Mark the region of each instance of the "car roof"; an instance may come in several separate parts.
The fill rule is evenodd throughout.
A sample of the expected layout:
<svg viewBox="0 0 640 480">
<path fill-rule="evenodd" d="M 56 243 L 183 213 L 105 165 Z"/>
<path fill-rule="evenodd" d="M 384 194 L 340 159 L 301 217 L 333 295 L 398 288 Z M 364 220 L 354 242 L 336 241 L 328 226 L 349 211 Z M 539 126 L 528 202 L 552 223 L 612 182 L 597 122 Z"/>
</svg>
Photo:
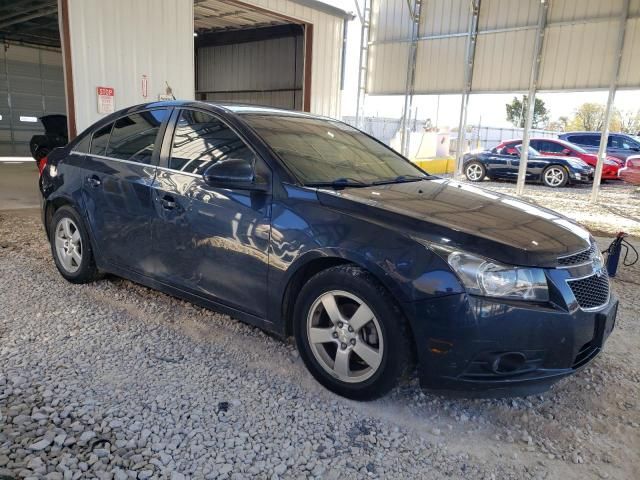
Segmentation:
<svg viewBox="0 0 640 480">
<path fill-rule="evenodd" d="M 170 100 L 168 101 L 159 101 L 140 104 L 120 110 L 117 114 L 127 114 L 152 108 L 165 107 L 212 107 L 225 110 L 231 113 L 240 115 L 251 114 L 291 116 L 328 120 L 336 120 L 307 112 L 298 111 L 267 106 L 261 106 L 248 104 L 224 102 L 215 102 L 191 100 Z"/>
</svg>

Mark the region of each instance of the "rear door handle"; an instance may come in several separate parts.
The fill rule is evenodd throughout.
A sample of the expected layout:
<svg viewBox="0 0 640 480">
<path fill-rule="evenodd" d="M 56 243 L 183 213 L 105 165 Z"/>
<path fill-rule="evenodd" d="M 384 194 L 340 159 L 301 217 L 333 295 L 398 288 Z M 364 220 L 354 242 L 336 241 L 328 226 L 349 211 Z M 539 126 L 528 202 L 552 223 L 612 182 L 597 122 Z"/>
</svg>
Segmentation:
<svg viewBox="0 0 640 480">
<path fill-rule="evenodd" d="M 92 176 L 87 177 L 87 183 L 93 187 L 97 187 L 101 185 L 101 180 L 96 175 L 92 175 Z"/>
<path fill-rule="evenodd" d="M 164 209 L 171 210 L 176 207 L 176 203 L 173 197 L 167 196 L 163 196 L 160 201 Z"/>
</svg>

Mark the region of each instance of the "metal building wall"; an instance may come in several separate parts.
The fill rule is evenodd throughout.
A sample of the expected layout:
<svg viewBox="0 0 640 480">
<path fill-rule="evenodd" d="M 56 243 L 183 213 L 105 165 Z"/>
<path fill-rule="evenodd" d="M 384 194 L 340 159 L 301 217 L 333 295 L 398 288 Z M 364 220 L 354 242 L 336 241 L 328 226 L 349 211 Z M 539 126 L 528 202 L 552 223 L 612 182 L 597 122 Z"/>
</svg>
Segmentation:
<svg viewBox="0 0 640 480">
<path fill-rule="evenodd" d="M 25 121 L 25 117 L 31 120 L 47 114 L 66 114 L 62 61 L 61 52 L 53 50 L 34 48 L 16 45 L 8 45 L 2 51 L 0 58 L 0 135 L 0 156 L 29 156 L 29 141 L 33 135 L 44 133 L 44 128 L 39 121 Z"/>
<path fill-rule="evenodd" d="M 252 5 L 272 11 L 299 21 L 313 24 L 312 72 L 311 77 L 311 112 L 336 118 L 340 117 L 340 108 L 341 92 L 340 94 L 343 31 L 344 19 L 291 0 L 244 0 L 243 4 Z"/>
<path fill-rule="evenodd" d="M 69 23 L 75 111 L 78 133 L 102 116 L 97 111 L 96 87 L 115 87 L 115 108 L 120 109 L 132 105 L 158 99 L 158 95 L 165 93 L 166 83 L 171 87 L 177 99 L 194 99 L 195 86 L 193 28 L 193 0 L 188 0 L 86 0 L 69 0 Z M 148 75 L 148 97 L 142 97 L 142 75 Z"/>
<path fill-rule="evenodd" d="M 197 94 L 204 95 L 207 100 L 226 101 L 264 105 L 302 110 L 303 66 L 304 41 L 302 35 L 229 45 L 203 47 L 197 50 Z"/>
<path fill-rule="evenodd" d="M 624 0 L 551 0 L 547 18 L 538 85 L 539 90 L 579 90 L 608 88 L 614 60 L 619 21 Z M 472 92 L 527 91 L 529 86 L 540 0 L 481 0 L 471 88 Z M 423 0 L 419 32 L 414 93 L 419 94 L 461 93 L 464 84 L 465 48 L 469 28 L 470 0 Z M 407 0 L 373 0 L 367 92 L 371 94 L 405 94 L 411 34 L 411 24 Z M 640 49 L 640 0 L 631 0 L 619 79 L 619 88 L 640 88 L 640 64 L 637 53 Z"/>
</svg>

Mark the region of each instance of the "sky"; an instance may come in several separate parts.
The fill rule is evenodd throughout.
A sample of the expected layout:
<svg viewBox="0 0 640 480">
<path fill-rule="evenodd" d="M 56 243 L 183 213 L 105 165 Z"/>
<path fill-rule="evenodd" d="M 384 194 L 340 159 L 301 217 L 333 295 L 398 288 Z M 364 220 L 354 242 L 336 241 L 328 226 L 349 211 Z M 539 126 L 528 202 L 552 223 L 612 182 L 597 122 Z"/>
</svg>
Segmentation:
<svg viewBox="0 0 640 480">
<path fill-rule="evenodd" d="M 522 92 L 506 94 L 475 94 L 470 97 L 467 124 L 472 125 L 479 125 L 498 127 L 508 127 L 512 126 L 506 119 L 505 105 L 511 102 L 514 96 L 521 96 Z M 433 126 L 457 128 L 459 121 L 461 95 L 415 96 L 413 104 L 419 119 L 431 119 Z M 342 116 L 356 115 L 357 76 L 360 36 L 360 23 L 357 17 L 349 22 L 348 29 L 344 91 L 342 95 Z M 542 99 L 550 113 L 550 120 L 556 120 L 561 116 L 572 117 L 574 112 L 582 103 L 591 102 L 606 104 L 608 91 L 591 91 L 587 92 L 545 93 L 540 91 L 536 97 Z M 365 115 L 398 118 L 402 115 L 404 100 L 402 96 L 374 96 L 368 95 L 365 104 Z M 622 111 L 640 111 L 640 91 L 636 90 L 617 91 L 615 105 Z M 321 0 L 326 3 L 356 13 L 355 0 Z"/>
</svg>

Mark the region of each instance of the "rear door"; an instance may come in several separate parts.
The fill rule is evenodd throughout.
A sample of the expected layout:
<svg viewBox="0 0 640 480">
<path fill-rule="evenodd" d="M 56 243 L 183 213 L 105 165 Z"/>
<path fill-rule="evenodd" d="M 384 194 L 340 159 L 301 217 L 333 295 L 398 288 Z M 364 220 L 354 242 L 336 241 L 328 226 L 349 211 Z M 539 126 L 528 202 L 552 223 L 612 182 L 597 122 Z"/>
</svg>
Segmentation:
<svg viewBox="0 0 640 480">
<path fill-rule="evenodd" d="M 95 132 L 91 141 L 90 151 L 85 158 L 87 172 L 84 179 L 83 196 L 87 217 L 99 250 L 98 254 L 104 261 L 141 273 L 147 273 L 149 269 L 148 263 L 151 251 L 150 238 L 150 223 L 155 211 L 152 199 L 152 188 L 159 156 L 158 143 L 171 110 L 160 108 L 135 113 L 124 116 Z"/>
<path fill-rule="evenodd" d="M 204 181 L 203 174 L 207 168 L 217 162 L 232 159 L 245 161 L 253 167 L 256 176 L 270 182 L 270 170 L 264 162 L 233 128 L 222 119 L 212 113 L 194 109 L 183 109 L 175 112 L 175 127 L 173 135 L 166 138 L 162 161 L 155 183 L 155 207 L 157 212 L 152 227 L 155 271 L 160 280 L 234 308 L 262 317 L 266 317 L 267 295 L 268 251 L 270 236 L 271 193 L 229 188 L 212 187 Z"/>
</svg>

